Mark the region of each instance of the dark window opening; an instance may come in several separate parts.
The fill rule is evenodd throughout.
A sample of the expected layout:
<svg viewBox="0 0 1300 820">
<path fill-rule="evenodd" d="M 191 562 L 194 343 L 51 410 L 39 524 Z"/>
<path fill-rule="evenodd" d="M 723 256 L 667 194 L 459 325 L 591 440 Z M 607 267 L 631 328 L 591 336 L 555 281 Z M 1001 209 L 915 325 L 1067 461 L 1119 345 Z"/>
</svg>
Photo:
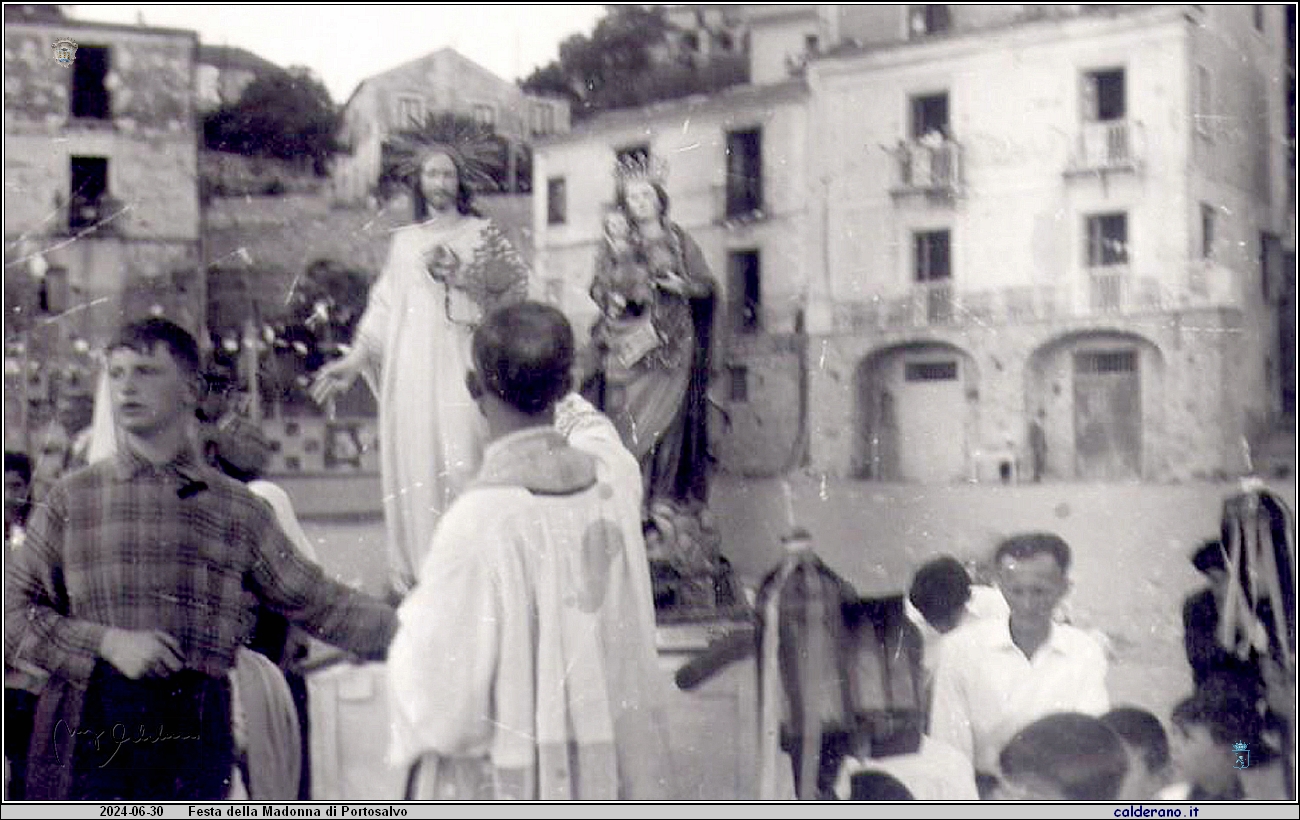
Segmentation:
<svg viewBox="0 0 1300 820">
<path fill-rule="evenodd" d="M 924 282 L 950 279 L 952 274 L 950 255 L 950 235 L 948 229 L 938 231 L 918 232 L 914 234 L 914 274 L 917 282 Z"/>
<path fill-rule="evenodd" d="M 1201 203 L 1201 232 L 1202 236 L 1201 255 L 1202 259 L 1212 259 L 1214 254 L 1215 230 L 1215 209 L 1209 204 Z"/>
<path fill-rule="evenodd" d="M 814 54 L 818 52 L 819 48 L 819 36 L 815 34 L 807 34 L 805 37 L 805 50 L 807 53 Z"/>
<path fill-rule="evenodd" d="M 748 368 L 744 366 L 733 365 L 728 367 L 729 385 L 729 401 L 734 402 L 748 402 Z"/>
<path fill-rule="evenodd" d="M 760 256 L 758 250 L 732 251 L 728 256 L 729 272 L 729 292 L 731 296 L 732 327 L 739 333 L 755 333 L 761 328 L 761 281 Z"/>
<path fill-rule="evenodd" d="M 906 363 L 905 368 L 905 380 L 909 382 L 936 381 L 947 381 L 956 380 L 958 376 L 958 366 L 956 361 L 943 361 L 939 362 L 922 362 Z"/>
<path fill-rule="evenodd" d="M 933 132 L 946 137 L 949 132 L 949 121 L 948 98 L 946 93 L 918 96 L 911 98 L 911 139 L 917 140 Z"/>
<path fill-rule="evenodd" d="M 729 132 L 727 136 L 726 179 L 726 217 L 747 215 L 762 208 L 762 166 L 761 133 L 759 129 Z"/>
<path fill-rule="evenodd" d="M 106 119 L 110 117 L 110 95 L 105 83 L 110 66 L 108 47 L 96 46 L 79 46 L 76 53 L 72 75 L 71 110 L 72 117 Z"/>
<path fill-rule="evenodd" d="M 48 314 L 58 314 L 67 310 L 69 305 L 69 286 L 67 269 L 61 266 L 51 266 L 47 271 L 41 282 L 38 299 L 39 310 Z"/>
<path fill-rule="evenodd" d="M 1126 213 L 1089 216 L 1087 220 L 1087 234 L 1086 265 L 1092 268 L 1128 264 L 1127 220 Z"/>
<path fill-rule="evenodd" d="M 1278 295 L 1276 309 L 1277 331 L 1277 356 L 1281 405 L 1282 412 L 1292 417 L 1296 411 L 1296 327 L 1296 301 L 1294 293 L 1284 292 Z M 1279 264 L 1283 270 L 1296 270 L 1296 256 L 1292 253 L 1280 253 Z"/>
<path fill-rule="evenodd" d="M 566 182 L 564 177 L 548 178 L 547 185 L 547 221 L 548 225 L 562 224 L 566 222 L 567 214 Z"/>
<path fill-rule="evenodd" d="M 1090 72 L 1085 76 L 1084 87 L 1084 118 L 1090 121 L 1108 121 L 1123 120 L 1126 116 L 1125 73 L 1123 69 Z"/>
<path fill-rule="evenodd" d="M 1265 16 L 1264 6 L 1259 4 L 1253 4 L 1253 21 L 1255 29 L 1260 32 L 1264 32 L 1265 20 Z"/>
<path fill-rule="evenodd" d="M 725 51 L 732 51 L 735 46 L 734 38 L 728 32 L 723 32 L 717 35 L 717 42 L 720 48 Z"/>
<path fill-rule="evenodd" d="M 83 157 L 75 156 L 70 159 L 71 175 L 71 190 L 69 200 L 69 228 L 74 230 L 95 224 L 102 219 L 101 209 L 108 189 L 108 159 L 101 157 Z"/>
<path fill-rule="evenodd" d="M 699 36 L 694 32 L 688 32 L 683 35 L 682 42 L 684 49 L 688 51 L 695 52 L 699 51 Z"/>
<path fill-rule="evenodd" d="M 921 5 L 909 7 L 909 28 L 910 36 L 916 37 L 945 32 L 951 28 L 951 17 L 949 5 Z"/>
<path fill-rule="evenodd" d="M 1137 357 L 1137 352 L 1132 350 L 1124 351 L 1109 351 L 1087 352 L 1076 354 L 1076 372 L 1086 374 L 1129 373 L 1136 372 L 1138 368 Z"/>
</svg>

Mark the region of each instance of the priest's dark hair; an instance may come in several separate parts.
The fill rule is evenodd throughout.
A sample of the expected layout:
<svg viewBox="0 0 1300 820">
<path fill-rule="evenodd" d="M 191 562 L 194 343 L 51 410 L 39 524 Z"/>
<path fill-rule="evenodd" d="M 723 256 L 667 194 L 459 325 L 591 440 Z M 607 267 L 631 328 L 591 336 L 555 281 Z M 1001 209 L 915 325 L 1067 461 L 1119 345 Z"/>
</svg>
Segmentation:
<svg viewBox="0 0 1300 820">
<path fill-rule="evenodd" d="M 474 333 L 472 353 L 478 380 L 482 387 L 525 415 L 536 415 L 546 412 L 571 389 L 575 344 L 573 331 L 564 315 L 556 308 L 539 302 L 525 301 L 498 308 L 487 316 Z"/>
</svg>

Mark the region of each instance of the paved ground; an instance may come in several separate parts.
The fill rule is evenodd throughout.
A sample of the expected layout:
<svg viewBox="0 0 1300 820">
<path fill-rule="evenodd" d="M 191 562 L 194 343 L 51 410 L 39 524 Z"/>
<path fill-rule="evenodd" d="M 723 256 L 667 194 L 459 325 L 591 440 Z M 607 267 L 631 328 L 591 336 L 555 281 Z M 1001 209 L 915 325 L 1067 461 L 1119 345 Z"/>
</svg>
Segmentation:
<svg viewBox="0 0 1300 820">
<path fill-rule="evenodd" d="M 866 595 L 905 590 L 913 567 L 934 553 L 951 552 L 963 557 L 986 553 L 1002 535 L 1025 529 L 1048 529 L 1065 537 L 1075 552 L 1070 607 L 1075 623 L 1103 631 L 1111 640 L 1113 654 L 1109 685 L 1114 703 L 1140 705 L 1166 719 L 1173 704 L 1191 688 L 1181 642 L 1181 600 L 1201 583 L 1186 557 L 1194 545 L 1217 532 L 1223 501 L 1238 490 L 1235 484 L 1157 485 L 1105 485 L 1071 484 L 927 487 L 856 482 L 823 483 L 815 477 L 797 477 L 790 484 L 795 518 L 812 532 L 818 554 Z M 719 480 L 712 494 L 724 534 L 724 550 L 747 583 L 754 584 L 780 557 L 779 537 L 787 528 L 785 493 L 779 481 Z M 383 582 L 382 522 L 373 519 L 345 521 L 306 520 L 305 525 L 328 568 L 345 581 L 376 591 Z M 1272 487 L 1295 509 L 1296 491 L 1292 484 Z M 711 733 L 720 732 L 716 710 L 697 721 Z"/>
</svg>

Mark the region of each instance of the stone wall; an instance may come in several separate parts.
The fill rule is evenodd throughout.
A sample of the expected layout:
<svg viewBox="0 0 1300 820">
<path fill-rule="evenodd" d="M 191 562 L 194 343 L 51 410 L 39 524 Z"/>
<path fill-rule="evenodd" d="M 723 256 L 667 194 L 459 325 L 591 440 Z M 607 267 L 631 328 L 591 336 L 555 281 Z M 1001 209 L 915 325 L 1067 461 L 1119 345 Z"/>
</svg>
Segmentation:
<svg viewBox="0 0 1300 820">
<path fill-rule="evenodd" d="M 199 235 L 198 170 L 193 133 L 183 139 L 155 134 L 137 137 L 101 130 L 54 129 L 40 132 L 6 133 L 4 208 L 5 234 L 63 237 L 70 236 L 67 205 L 71 192 L 71 156 L 105 157 L 108 161 L 108 192 L 115 202 L 102 216 L 107 231 L 122 237 L 197 242 Z"/>
<path fill-rule="evenodd" d="M 111 118 L 116 129 L 127 134 L 144 135 L 153 132 L 177 135 L 194 133 L 194 62 L 197 40 L 192 32 L 172 32 L 111 26 L 81 26 L 71 21 L 54 25 L 5 25 L 5 126 L 8 133 L 12 122 L 38 124 L 48 127 L 61 127 L 69 117 L 70 69 L 53 60 L 52 43 L 57 39 L 70 36 L 82 47 L 109 47 L 109 71 L 105 83 L 110 92 Z"/>
<path fill-rule="evenodd" d="M 203 283 L 198 276 L 200 226 L 193 71 L 197 38 L 193 32 L 68 22 L 56 24 L 6 24 L 4 35 L 5 95 L 4 226 L 7 254 L 33 260 L 39 253 L 57 296 L 40 325 L 61 335 L 63 344 L 79 338 L 94 347 L 123 320 L 160 312 L 197 331 L 202 319 Z M 72 116 L 71 99 L 74 69 L 54 61 L 51 43 L 68 36 L 83 49 L 108 48 L 108 69 L 104 78 L 109 116 L 103 119 Z M 107 159 L 107 189 L 93 228 L 71 228 L 72 158 L 91 157 Z"/>
</svg>

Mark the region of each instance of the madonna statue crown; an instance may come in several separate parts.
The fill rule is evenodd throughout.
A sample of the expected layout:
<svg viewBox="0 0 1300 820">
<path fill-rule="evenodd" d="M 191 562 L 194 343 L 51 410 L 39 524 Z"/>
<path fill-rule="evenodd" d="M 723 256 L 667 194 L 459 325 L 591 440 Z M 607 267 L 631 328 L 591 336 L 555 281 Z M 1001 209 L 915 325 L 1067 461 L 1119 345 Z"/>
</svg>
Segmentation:
<svg viewBox="0 0 1300 820">
<path fill-rule="evenodd" d="M 668 166 L 666 161 L 659 157 L 637 151 L 625 155 L 619 158 L 615 165 L 614 172 L 615 181 L 622 186 L 631 181 L 644 181 L 660 186 L 665 185 L 668 172 Z"/>
</svg>

